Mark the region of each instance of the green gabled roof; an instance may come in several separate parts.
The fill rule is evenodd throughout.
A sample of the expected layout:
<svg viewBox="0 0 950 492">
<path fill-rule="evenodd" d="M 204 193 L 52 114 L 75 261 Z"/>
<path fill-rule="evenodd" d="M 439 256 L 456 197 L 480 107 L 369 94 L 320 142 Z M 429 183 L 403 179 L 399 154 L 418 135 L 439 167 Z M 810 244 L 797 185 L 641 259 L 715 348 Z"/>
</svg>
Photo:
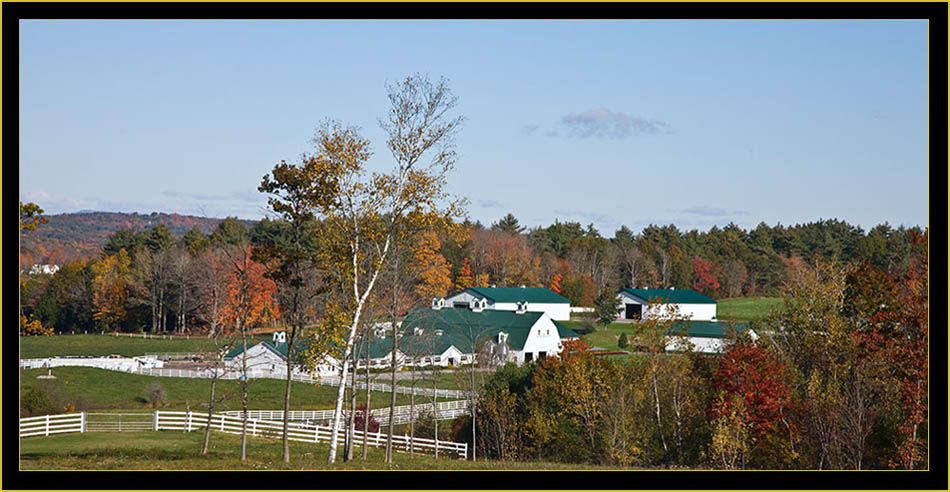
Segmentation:
<svg viewBox="0 0 950 492">
<path fill-rule="evenodd" d="M 501 287 L 471 287 L 446 297 L 453 296 L 461 292 L 467 291 L 471 291 L 494 302 L 511 303 L 522 301 L 528 301 L 530 310 L 530 303 L 570 303 L 570 300 L 560 295 L 549 289 L 541 288 Z"/>
<path fill-rule="evenodd" d="M 440 353 L 452 345 L 464 353 L 471 353 L 473 338 L 476 343 L 482 340 L 493 338 L 500 332 L 508 333 L 508 346 L 516 350 L 522 350 L 531 328 L 543 314 L 542 312 L 529 312 L 518 314 L 512 311 L 488 310 L 477 312 L 466 309 L 443 308 L 437 310 L 425 307 L 417 307 L 404 319 L 401 329 L 403 336 L 399 341 L 400 350 L 420 350 Z M 421 328 L 423 332 L 420 336 L 414 333 L 415 328 Z M 442 330 L 442 335 L 430 336 L 437 330 Z M 429 349 L 425 345 L 432 345 Z"/>
<path fill-rule="evenodd" d="M 579 338 L 580 335 L 571 329 L 562 324 L 557 321 L 552 319 L 552 321 L 558 329 L 559 338 L 563 339 L 568 338 Z"/>
<path fill-rule="evenodd" d="M 691 289 L 686 289 L 682 290 L 676 289 L 638 289 L 624 288 L 620 292 L 626 292 L 646 301 L 654 299 L 658 299 L 663 303 L 694 304 L 716 304 L 717 301 Z"/>
<path fill-rule="evenodd" d="M 746 333 L 749 329 L 749 323 L 745 322 L 709 321 L 677 321 L 673 323 L 673 327 L 665 332 L 666 335 L 675 335 L 702 338 L 725 338 L 728 336 L 730 324 L 735 331 L 739 333 Z"/>
</svg>

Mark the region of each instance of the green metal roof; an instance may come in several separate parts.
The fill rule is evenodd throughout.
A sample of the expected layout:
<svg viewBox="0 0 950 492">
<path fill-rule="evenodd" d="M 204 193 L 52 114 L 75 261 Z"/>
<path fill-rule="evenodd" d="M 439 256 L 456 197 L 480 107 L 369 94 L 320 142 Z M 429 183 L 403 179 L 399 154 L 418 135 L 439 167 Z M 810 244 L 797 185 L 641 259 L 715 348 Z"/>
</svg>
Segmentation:
<svg viewBox="0 0 950 492">
<path fill-rule="evenodd" d="M 717 301 L 691 289 L 677 290 L 679 289 L 636 289 L 624 288 L 620 292 L 626 292 L 646 301 L 653 299 L 657 299 L 664 303 L 695 304 L 716 304 Z"/>
<path fill-rule="evenodd" d="M 483 340 L 492 339 L 500 332 L 508 333 L 508 346 L 516 350 L 522 350 L 531 328 L 543 314 L 542 312 L 529 312 L 518 314 L 512 311 L 488 310 L 477 312 L 466 309 L 443 308 L 437 310 L 425 307 L 417 307 L 404 319 L 401 329 L 403 336 L 399 341 L 400 350 L 422 353 L 440 353 L 452 345 L 464 353 L 472 353 L 472 342 L 478 343 Z M 422 333 L 418 335 L 414 332 L 416 328 L 422 328 Z M 441 329 L 442 335 L 434 334 Z"/>
<path fill-rule="evenodd" d="M 530 303 L 565 303 L 569 304 L 570 300 L 560 295 L 549 289 L 543 288 L 498 287 L 472 287 L 459 292 L 471 291 L 496 303 L 512 303 L 522 301 L 527 301 L 530 309 Z M 451 295 L 459 294 L 458 292 Z"/>
<path fill-rule="evenodd" d="M 711 321 L 677 321 L 673 323 L 673 327 L 665 332 L 666 335 L 685 335 L 690 337 L 705 338 L 725 338 L 728 336 L 730 324 L 737 333 L 746 333 L 749 329 L 749 324 L 745 322 Z"/>
<path fill-rule="evenodd" d="M 571 329 L 562 324 L 555 320 L 552 320 L 558 330 L 559 338 L 563 339 L 568 338 L 579 338 L 580 335 Z"/>
</svg>

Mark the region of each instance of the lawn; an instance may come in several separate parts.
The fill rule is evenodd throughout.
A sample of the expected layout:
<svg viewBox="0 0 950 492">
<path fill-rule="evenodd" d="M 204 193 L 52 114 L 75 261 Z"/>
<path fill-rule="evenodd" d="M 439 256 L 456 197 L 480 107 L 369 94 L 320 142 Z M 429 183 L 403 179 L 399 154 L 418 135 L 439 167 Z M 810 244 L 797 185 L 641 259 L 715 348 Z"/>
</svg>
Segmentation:
<svg viewBox="0 0 950 492">
<path fill-rule="evenodd" d="M 248 437 L 247 461 L 240 461 L 240 437 L 214 432 L 211 436 L 211 448 L 207 456 L 200 455 L 203 432 L 160 431 L 156 432 L 102 433 L 69 434 L 56 436 L 19 439 L 19 465 L 21 470 L 328 470 L 569 470 L 586 469 L 618 470 L 622 468 L 545 462 L 464 461 L 454 458 L 418 454 L 412 459 L 405 453 L 394 453 L 393 464 L 383 463 L 383 448 L 370 448 L 367 461 L 357 458 L 344 464 L 340 445 L 337 463 L 330 465 L 325 464 L 329 445 L 291 442 L 291 463 L 282 463 L 280 440 Z M 360 456 L 361 451 L 358 445 L 354 454 Z"/>
<path fill-rule="evenodd" d="M 633 329 L 636 325 L 629 323 L 621 323 L 615 322 L 610 324 L 605 328 L 599 324 L 593 324 L 596 328 L 594 332 L 581 336 L 581 339 L 595 347 L 600 347 L 609 350 L 621 350 L 617 344 L 618 339 L 621 333 L 626 333 L 629 339 L 633 334 Z M 571 329 L 577 329 L 583 325 L 581 322 L 575 321 L 558 321 Z"/>
<path fill-rule="evenodd" d="M 464 381 L 468 381 L 469 373 L 463 369 L 455 370 L 450 370 L 442 371 L 436 374 L 436 388 L 453 390 L 462 389 L 467 386 Z M 432 373 L 417 372 L 415 384 L 416 388 L 432 388 Z M 398 386 L 412 386 L 412 380 L 409 378 L 396 381 Z M 376 381 L 388 384 L 392 380 L 384 378 Z M 459 378 L 464 378 L 463 385 L 463 388 L 459 388 Z M 483 375 L 480 372 L 479 376 Z"/>
<path fill-rule="evenodd" d="M 59 367 L 52 370 L 55 380 L 37 380 L 38 375 L 46 374 L 46 369 L 20 370 L 20 396 L 25 395 L 30 386 L 42 387 L 55 403 L 62 405 L 72 403 L 77 410 L 116 409 L 149 410 L 153 408 L 148 400 L 149 388 L 157 382 L 167 394 L 163 409 L 170 410 L 200 409 L 207 401 L 210 390 L 210 380 L 201 379 L 149 376 L 86 367 Z M 337 388 L 333 386 L 293 382 L 291 408 L 296 410 L 334 409 Z M 285 381 L 274 379 L 252 379 L 249 384 L 249 409 L 260 410 L 278 410 L 283 408 Z M 241 386 L 238 380 L 223 380 L 218 382 L 216 389 L 217 396 L 225 396 L 225 401 L 216 404 L 216 410 L 237 410 L 241 408 Z M 372 408 L 388 406 L 391 393 L 373 392 L 371 404 Z M 397 405 L 409 404 L 409 394 L 396 394 Z M 362 401 L 363 394 L 361 390 L 357 401 Z"/>
<path fill-rule="evenodd" d="M 736 298 L 719 300 L 717 304 L 717 319 L 725 321 L 727 320 L 738 321 L 748 321 L 768 315 L 770 310 L 775 309 L 781 309 L 784 305 L 784 299 L 777 297 L 752 297 L 748 298 Z"/>
<path fill-rule="evenodd" d="M 178 353 L 214 350 L 214 341 L 203 337 L 197 337 L 189 339 L 155 339 L 151 338 L 147 339 L 122 336 L 100 335 L 59 335 L 51 337 L 19 337 L 20 358 L 22 359 L 69 355 L 106 355 L 139 356 L 151 353 L 163 353 L 167 352 Z M 266 335 L 258 335 L 248 340 L 250 346 L 271 337 Z"/>
</svg>

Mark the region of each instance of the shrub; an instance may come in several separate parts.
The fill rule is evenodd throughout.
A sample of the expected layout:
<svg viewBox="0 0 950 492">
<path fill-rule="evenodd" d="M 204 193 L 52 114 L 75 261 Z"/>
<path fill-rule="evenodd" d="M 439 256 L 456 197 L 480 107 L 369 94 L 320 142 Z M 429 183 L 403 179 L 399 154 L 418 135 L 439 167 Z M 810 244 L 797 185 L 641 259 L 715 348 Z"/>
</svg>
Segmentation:
<svg viewBox="0 0 950 492">
<path fill-rule="evenodd" d="M 621 348 L 625 348 L 629 346 L 629 341 L 627 336 L 626 333 L 621 333 L 620 337 L 618 339 L 618 347 Z"/>
<path fill-rule="evenodd" d="M 364 431 L 364 419 L 367 414 L 365 405 L 360 405 L 357 409 L 354 415 L 354 428 L 360 431 Z M 380 424 L 370 412 L 369 417 L 368 424 L 366 431 L 375 433 L 379 432 Z"/>
<path fill-rule="evenodd" d="M 61 410 L 57 407 L 44 389 L 32 385 L 22 398 L 21 403 L 21 410 L 28 416 L 35 416 L 61 413 Z"/>
<path fill-rule="evenodd" d="M 153 408 L 159 408 L 165 405 L 167 398 L 167 393 L 163 386 L 159 382 L 154 382 L 149 387 L 147 393 L 147 399 Z"/>
</svg>

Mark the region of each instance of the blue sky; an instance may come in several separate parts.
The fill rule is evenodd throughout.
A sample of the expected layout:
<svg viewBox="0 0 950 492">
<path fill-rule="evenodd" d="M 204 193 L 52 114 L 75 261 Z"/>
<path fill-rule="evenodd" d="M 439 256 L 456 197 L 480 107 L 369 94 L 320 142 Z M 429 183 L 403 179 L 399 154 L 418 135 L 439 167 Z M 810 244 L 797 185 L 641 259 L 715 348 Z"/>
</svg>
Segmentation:
<svg viewBox="0 0 950 492">
<path fill-rule="evenodd" d="M 377 120 L 389 109 L 384 85 L 416 72 L 448 78 L 466 121 L 456 140 L 460 158 L 449 180 L 451 193 L 470 198 L 469 216 L 488 225 L 510 211 L 526 226 L 545 226 L 557 220 L 592 223 L 608 237 L 623 223 L 636 231 L 652 223 L 704 230 L 732 222 L 749 229 L 760 222 L 791 224 L 835 217 L 868 228 L 879 223 L 928 225 L 927 25 L 925 21 L 607 21 L 245 22 L 34 21 L 21 23 L 21 127 L 20 198 L 39 203 L 49 214 L 85 210 L 161 212 L 257 219 L 266 213 L 266 198 L 255 190 L 262 176 L 282 159 L 292 161 L 311 148 L 310 139 L 318 123 L 329 116 L 360 127 L 373 144 L 372 169 L 387 170 L 391 164 Z"/>
</svg>

